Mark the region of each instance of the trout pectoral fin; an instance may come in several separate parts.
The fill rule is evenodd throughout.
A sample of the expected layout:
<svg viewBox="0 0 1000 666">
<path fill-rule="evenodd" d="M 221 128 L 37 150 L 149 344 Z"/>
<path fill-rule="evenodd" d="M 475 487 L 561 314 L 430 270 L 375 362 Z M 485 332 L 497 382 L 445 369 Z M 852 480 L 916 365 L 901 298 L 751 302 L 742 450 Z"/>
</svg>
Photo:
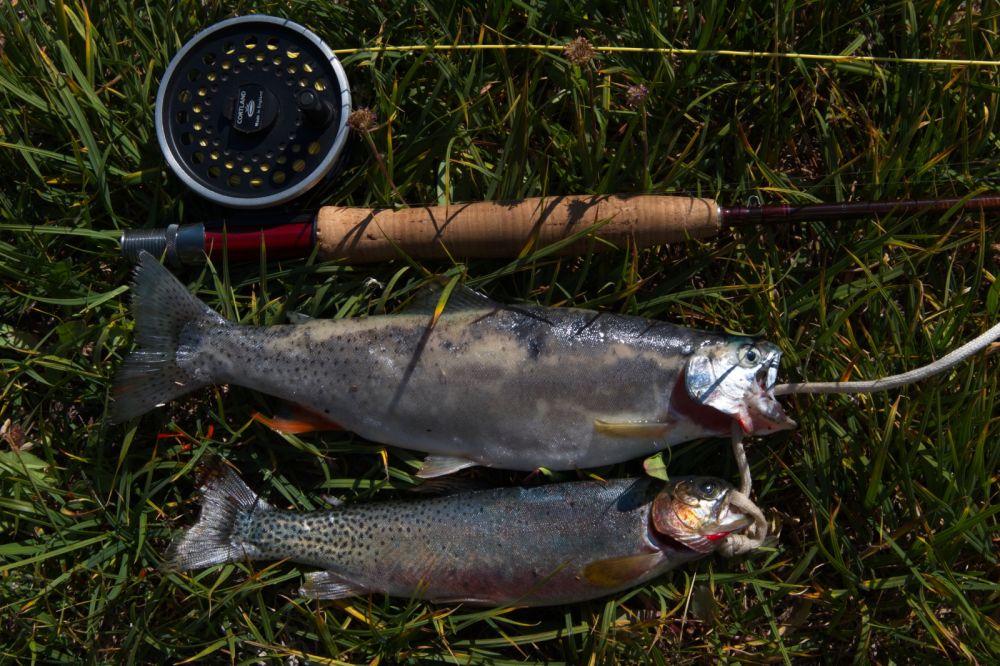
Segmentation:
<svg viewBox="0 0 1000 666">
<path fill-rule="evenodd" d="M 628 438 L 661 438 L 673 424 L 669 422 L 611 422 L 595 419 L 594 427 L 597 432 L 608 436 Z"/>
<path fill-rule="evenodd" d="M 424 460 L 423 465 L 416 476 L 420 478 L 430 478 L 447 475 L 458 471 L 462 469 L 478 465 L 478 463 L 465 458 L 449 456 L 430 455 Z"/>
<path fill-rule="evenodd" d="M 331 571 L 317 571 L 305 573 L 305 582 L 298 592 L 302 596 L 320 599 L 340 599 L 367 594 L 369 590 L 346 580 Z"/>
<path fill-rule="evenodd" d="M 252 412 L 252 419 L 279 433 L 294 434 L 320 431 L 343 430 L 344 428 L 334 421 L 297 405 L 290 405 L 284 414 L 277 415 L 269 418 L 256 411 Z"/>
<path fill-rule="evenodd" d="M 627 585 L 648 571 L 662 561 L 663 553 L 655 552 L 594 561 L 587 565 L 583 571 L 583 576 L 589 583 L 598 587 L 610 589 Z"/>
</svg>

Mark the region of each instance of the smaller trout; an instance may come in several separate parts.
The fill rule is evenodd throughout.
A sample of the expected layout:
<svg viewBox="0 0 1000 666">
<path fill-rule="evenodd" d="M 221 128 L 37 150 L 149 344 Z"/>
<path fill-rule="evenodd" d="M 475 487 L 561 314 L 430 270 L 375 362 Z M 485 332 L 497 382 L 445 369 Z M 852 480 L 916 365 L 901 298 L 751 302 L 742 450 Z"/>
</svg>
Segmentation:
<svg viewBox="0 0 1000 666">
<path fill-rule="evenodd" d="M 206 477 L 200 520 L 173 544 L 167 563 L 171 569 L 189 570 L 240 560 L 290 560 L 323 569 L 308 574 L 300 593 L 307 597 L 334 599 L 374 593 L 446 603 L 463 603 L 488 606 L 540 606 L 576 602 L 620 591 L 717 550 L 729 555 L 747 551 L 751 540 L 739 532 L 767 531 L 761 512 L 725 481 L 707 477 L 682 477 L 665 483 L 651 478 L 560 483 L 536 487 L 481 490 L 428 499 L 356 504 L 319 512 L 302 513 L 275 509 L 255 494 L 231 469 L 224 467 Z"/>
</svg>

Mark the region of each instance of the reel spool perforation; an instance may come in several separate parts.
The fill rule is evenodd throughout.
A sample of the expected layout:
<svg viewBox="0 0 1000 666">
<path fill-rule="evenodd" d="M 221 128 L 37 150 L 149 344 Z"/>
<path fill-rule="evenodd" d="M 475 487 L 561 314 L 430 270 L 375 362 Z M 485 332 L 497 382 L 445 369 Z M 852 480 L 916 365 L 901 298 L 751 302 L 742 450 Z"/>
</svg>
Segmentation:
<svg viewBox="0 0 1000 666">
<path fill-rule="evenodd" d="M 161 147 L 173 172 L 199 194 L 222 205 L 238 208 L 260 208 L 290 201 L 318 183 L 333 168 L 343 149 L 347 134 L 346 119 L 350 109 L 350 96 L 344 70 L 328 46 L 307 29 L 290 21 L 267 16 L 251 15 L 221 22 L 199 33 L 174 56 L 164 75 L 157 98 L 156 127 Z"/>
</svg>

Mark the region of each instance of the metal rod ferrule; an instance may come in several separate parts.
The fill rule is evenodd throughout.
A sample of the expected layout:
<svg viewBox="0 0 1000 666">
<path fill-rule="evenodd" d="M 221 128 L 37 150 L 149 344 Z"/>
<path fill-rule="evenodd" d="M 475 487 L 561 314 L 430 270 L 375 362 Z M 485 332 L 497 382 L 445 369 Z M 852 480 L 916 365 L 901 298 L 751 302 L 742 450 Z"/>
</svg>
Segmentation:
<svg viewBox="0 0 1000 666">
<path fill-rule="evenodd" d="M 203 224 L 180 225 L 172 224 L 162 229 L 140 230 L 130 230 L 123 232 L 120 238 L 121 251 L 124 257 L 133 263 L 137 262 L 140 251 L 146 251 L 157 257 L 165 257 L 170 264 L 177 265 L 202 263 L 205 257 L 204 250 L 205 229 Z"/>
</svg>

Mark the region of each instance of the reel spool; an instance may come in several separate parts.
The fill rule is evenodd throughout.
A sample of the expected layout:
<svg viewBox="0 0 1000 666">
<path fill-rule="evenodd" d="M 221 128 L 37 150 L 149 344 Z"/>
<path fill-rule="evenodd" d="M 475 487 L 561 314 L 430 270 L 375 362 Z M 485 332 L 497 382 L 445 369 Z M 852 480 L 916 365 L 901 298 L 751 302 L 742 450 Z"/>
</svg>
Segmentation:
<svg viewBox="0 0 1000 666">
<path fill-rule="evenodd" d="M 160 147 L 172 171 L 190 188 L 208 200 L 229 208 L 252 209 L 279 205 L 296 198 L 320 182 L 338 164 L 348 136 L 346 124 L 351 105 L 349 87 L 344 69 L 330 48 L 315 33 L 292 21 L 264 15 L 250 15 L 224 20 L 198 33 L 173 57 L 160 84 L 155 105 L 155 127 Z"/>
</svg>

